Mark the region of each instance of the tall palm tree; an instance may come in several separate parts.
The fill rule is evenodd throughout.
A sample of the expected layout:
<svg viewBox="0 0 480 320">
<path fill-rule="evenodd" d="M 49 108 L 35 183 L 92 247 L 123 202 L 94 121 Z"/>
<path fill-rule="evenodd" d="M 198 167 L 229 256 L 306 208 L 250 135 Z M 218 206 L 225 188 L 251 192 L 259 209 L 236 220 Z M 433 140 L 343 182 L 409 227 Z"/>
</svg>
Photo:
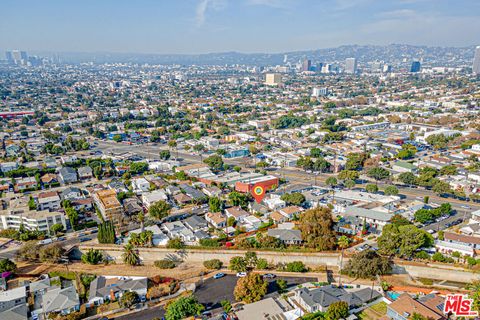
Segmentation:
<svg viewBox="0 0 480 320">
<path fill-rule="evenodd" d="M 139 212 L 137 216 L 137 220 L 140 222 L 141 226 L 141 232 L 145 231 L 144 230 L 144 228 L 145 216 L 143 212 Z"/>
<path fill-rule="evenodd" d="M 176 154 L 175 159 L 176 161 L 178 157 L 178 153 L 177 144 L 176 140 L 172 140 L 174 139 L 168 141 L 168 146 L 169 148 L 173 148 L 173 146 L 176 150 Z"/>
<path fill-rule="evenodd" d="M 124 253 L 122 254 L 123 262 L 126 264 L 133 266 L 138 265 L 139 263 L 140 258 L 138 252 L 133 245 L 129 244 L 128 244 L 124 246 Z"/>
<path fill-rule="evenodd" d="M 337 239 L 337 244 L 340 249 L 341 247 L 341 255 L 340 266 L 339 275 L 339 279 L 338 281 L 340 287 L 341 283 L 341 273 L 343 266 L 344 249 L 348 247 L 350 241 L 349 238 L 343 235 L 344 236 L 339 237 L 338 241 Z"/>
</svg>

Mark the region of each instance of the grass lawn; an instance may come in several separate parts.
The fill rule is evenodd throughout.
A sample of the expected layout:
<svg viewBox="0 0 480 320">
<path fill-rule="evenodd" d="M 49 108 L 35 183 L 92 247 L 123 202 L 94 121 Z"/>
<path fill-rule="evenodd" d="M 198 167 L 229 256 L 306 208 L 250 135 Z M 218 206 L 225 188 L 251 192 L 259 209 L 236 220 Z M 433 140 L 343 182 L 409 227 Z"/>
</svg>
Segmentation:
<svg viewBox="0 0 480 320">
<path fill-rule="evenodd" d="M 357 315 L 359 319 L 364 320 L 373 320 L 378 319 L 386 315 L 387 309 L 387 304 L 384 302 L 380 302 L 364 310 L 360 313 Z"/>
</svg>

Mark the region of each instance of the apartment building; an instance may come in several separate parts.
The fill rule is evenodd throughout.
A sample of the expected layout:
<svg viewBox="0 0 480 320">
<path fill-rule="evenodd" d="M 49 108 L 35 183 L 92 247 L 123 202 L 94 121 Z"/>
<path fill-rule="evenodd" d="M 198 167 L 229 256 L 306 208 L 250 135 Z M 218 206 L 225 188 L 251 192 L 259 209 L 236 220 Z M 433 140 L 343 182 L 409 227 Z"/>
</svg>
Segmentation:
<svg viewBox="0 0 480 320">
<path fill-rule="evenodd" d="M 111 220 L 115 223 L 119 223 L 123 213 L 123 208 L 117 197 L 115 190 L 111 189 L 102 190 L 97 192 L 93 194 L 93 198 L 96 205 L 105 220 Z"/>
</svg>

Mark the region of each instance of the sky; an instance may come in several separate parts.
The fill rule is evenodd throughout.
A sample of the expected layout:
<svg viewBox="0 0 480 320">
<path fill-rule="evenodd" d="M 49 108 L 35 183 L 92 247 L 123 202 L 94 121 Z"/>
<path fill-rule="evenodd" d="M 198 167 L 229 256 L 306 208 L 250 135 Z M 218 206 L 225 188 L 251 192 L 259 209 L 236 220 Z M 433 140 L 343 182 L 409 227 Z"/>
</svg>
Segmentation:
<svg viewBox="0 0 480 320">
<path fill-rule="evenodd" d="M 250 53 L 257 52 L 273 53 L 334 47 L 351 44 L 370 44 L 383 45 L 395 43 L 436 46 L 466 46 L 480 44 L 480 0 L 40 0 L 1 0 L 0 5 L 0 49 L 5 50 L 17 49 L 31 51 L 68 52 L 106 52 L 184 54 L 234 51 Z"/>
</svg>

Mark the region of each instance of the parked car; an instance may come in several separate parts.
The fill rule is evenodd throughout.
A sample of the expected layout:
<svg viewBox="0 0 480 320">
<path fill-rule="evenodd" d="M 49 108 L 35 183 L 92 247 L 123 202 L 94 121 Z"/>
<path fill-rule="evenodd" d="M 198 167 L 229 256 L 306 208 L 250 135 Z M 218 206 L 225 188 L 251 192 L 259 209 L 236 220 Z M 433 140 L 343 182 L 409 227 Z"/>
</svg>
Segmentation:
<svg viewBox="0 0 480 320">
<path fill-rule="evenodd" d="M 265 274 L 264 273 L 263 278 L 272 279 L 276 277 L 276 275 L 271 273 L 266 273 L 268 274 Z"/>
<path fill-rule="evenodd" d="M 246 277 L 247 275 L 247 273 L 245 272 L 239 272 L 235 275 L 238 277 Z"/>
<path fill-rule="evenodd" d="M 78 241 L 83 242 L 84 242 L 92 240 L 91 238 L 87 237 L 83 238 L 82 238 Z"/>
<path fill-rule="evenodd" d="M 218 273 L 214 275 L 213 278 L 215 279 L 219 279 L 225 276 L 225 274 L 223 273 Z"/>
</svg>

